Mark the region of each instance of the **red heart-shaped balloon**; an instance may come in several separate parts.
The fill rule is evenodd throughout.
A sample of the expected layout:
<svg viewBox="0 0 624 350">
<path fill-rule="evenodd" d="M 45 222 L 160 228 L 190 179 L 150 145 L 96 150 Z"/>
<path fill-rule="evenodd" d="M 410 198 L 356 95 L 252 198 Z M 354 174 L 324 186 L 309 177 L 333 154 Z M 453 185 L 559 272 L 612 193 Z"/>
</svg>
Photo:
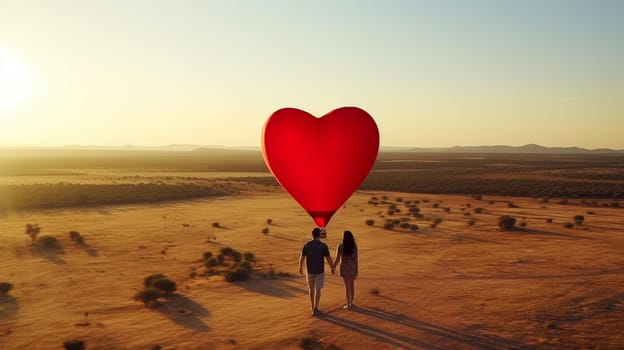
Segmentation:
<svg viewBox="0 0 624 350">
<path fill-rule="evenodd" d="M 265 162 L 276 179 L 309 214 L 319 227 L 325 227 L 335 212 L 341 207 L 367 176 L 376 159 L 379 147 L 379 133 L 376 123 L 368 113 L 358 107 L 343 107 L 334 110 L 318 119 L 307 112 L 292 108 L 284 108 L 273 113 L 264 125 L 262 143 Z"/>
</svg>

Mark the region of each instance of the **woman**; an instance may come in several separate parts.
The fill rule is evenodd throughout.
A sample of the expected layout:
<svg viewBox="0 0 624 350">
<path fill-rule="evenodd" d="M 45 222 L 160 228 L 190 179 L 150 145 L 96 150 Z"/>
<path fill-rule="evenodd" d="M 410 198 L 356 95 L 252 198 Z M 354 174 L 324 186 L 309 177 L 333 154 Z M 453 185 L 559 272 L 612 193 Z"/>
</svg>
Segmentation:
<svg viewBox="0 0 624 350">
<path fill-rule="evenodd" d="M 340 276 L 342 276 L 344 281 L 346 293 L 346 305 L 342 307 L 345 309 L 349 309 L 353 307 L 354 291 L 354 283 L 358 273 L 358 256 L 357 247 L 353 235 L 350 231 L 344 231 L 342 243 L 338 245 L 337 252 L 337 256 L 332 271 L 340 263 Z"/>
</svg>

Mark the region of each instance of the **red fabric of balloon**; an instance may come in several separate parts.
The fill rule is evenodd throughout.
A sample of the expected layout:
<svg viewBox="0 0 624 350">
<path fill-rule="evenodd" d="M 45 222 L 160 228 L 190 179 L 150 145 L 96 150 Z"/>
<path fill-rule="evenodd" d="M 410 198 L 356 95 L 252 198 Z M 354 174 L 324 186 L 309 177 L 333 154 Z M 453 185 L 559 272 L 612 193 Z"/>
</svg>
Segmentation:
<svg viewBox="0 0 624 350">
<path fill-rule="evenodd" d="M 319 227 L 325 227 L 333 215 L 348 199 L 366 177 L 375 162 L 379 147 L 379 133 L 376 123 L 368 113 L 358 107 L 344 107 L 331 111 L 319 119 L 306 112 L 293 108 L 284 108 L 273 113 L 264 125 L 262 144 L 264 160 L 274 176 L 283 187 L 310 215 Z"/>
</svg>

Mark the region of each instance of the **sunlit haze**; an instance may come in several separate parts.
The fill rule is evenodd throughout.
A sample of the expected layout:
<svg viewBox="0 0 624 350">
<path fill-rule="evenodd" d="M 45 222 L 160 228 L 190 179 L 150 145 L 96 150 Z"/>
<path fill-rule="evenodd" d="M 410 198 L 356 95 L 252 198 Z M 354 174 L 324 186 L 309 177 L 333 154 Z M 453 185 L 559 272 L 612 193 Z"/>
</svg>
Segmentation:
<svg viewBox="0 0 624 350">
<path fill-rule="evenodd" d="M 624 1 L 438 1 L 253 1 L 42 1 L 0 1 L 0 145 L 143 145 L 190 144 L 258 147 L 263 123 L 273 111 L 288 106 L 303 109 L 318 116 L 340 106 L 356 105 L 368 111 L 378 122 L 383 146 L 441 147 L 458 145 L 529 144 L 624 149 Z"/>
</svg>

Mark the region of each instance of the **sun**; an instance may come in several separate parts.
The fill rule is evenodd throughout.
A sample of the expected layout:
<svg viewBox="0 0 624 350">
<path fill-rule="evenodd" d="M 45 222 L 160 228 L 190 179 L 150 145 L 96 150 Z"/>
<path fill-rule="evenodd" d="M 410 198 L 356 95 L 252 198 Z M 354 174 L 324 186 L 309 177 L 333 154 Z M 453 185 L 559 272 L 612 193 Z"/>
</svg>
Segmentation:
<svg viewBox="0 0 624 350">
<path fill-rule="evenodd" d="M 31 86 L 31 75 L 27 65 L 21 60 L 10 50 L 6 48 L 0 47 L 0 115 L 14 108 L 26 99 L 30 92 Z"/>
</svg>

